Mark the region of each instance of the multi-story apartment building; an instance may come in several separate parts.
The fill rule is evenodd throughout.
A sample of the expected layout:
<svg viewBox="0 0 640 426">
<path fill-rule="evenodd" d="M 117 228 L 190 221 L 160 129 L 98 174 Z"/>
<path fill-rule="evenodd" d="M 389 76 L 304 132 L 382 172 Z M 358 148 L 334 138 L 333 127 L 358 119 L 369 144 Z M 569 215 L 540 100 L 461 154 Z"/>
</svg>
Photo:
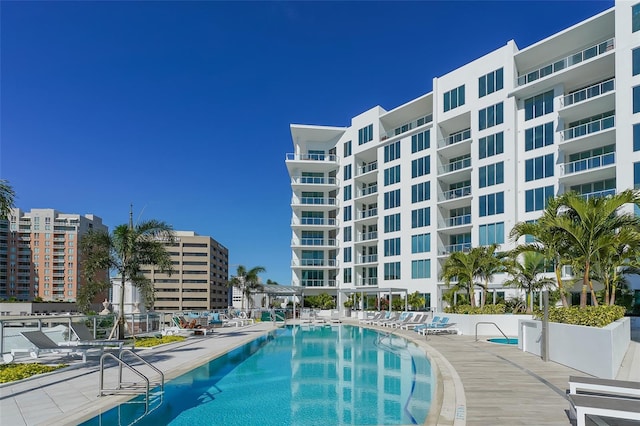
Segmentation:
<svg viewBox="0 0 640 426">
<path fill-rule="evenodd" d="M 192 231 L 175 231 L 175 241 L 166 245 L 172 260 L 174 272 L 169 276 L 152 268 L 143 270 L 144 275 L 151 280 L 155 289 L 155 310 L 168 312 L 185 311 L 201 311 L 227 308 L 229 304 L 228 273 L 228 249 L 209 236 L 201 236 Z"/>
<path fill-rule="evenodd" d="M 430 307 L 440 307 L 444 285 L 438 279 L 443 264 L 450 253 L 497 242 L 503 252 L 524 241 L 511 241 L 508 234 L 516 222 L 537 220 L 548 198 L 569 191 L 577 191 L 586 197 L 610 194 L 640 185 L 640 4 L 618 1 L 614 7 L 522 50 L 513 41 L 433 81 L 432 91 L 389 111 L 377 106 L 353 118 L 347 128 L 292 124 L 291 131 L 295 152 L 287 155 L 286 164 L 292 181 L 292 284 L 305 287 L 305 294 L 322 291 L 342 295 L 351 290 L 388 292 L 398 289 L 425 294 Z M 497 275 L 490 287 L 502 293 L 504 277 Z"/>
<path fill-rule="evenodd" d="M 15 298 L 19 300 L 30 300 L 38 296 L 44 300 L 75 301 L 79 290 L 82 285 L 81 258 L 78 248 L 78 244 L 83 235 L 92 229 L 99 230 L 107 230 L 101 219 L 94 215 L 65 214 L 52 209 L 32 209 L 29 213 L 14 207 L 8 220 L 0 221 L 0 298 Z M 105 269 L 103 280 L 108 280 L 108 273 Z"/>
</svg>

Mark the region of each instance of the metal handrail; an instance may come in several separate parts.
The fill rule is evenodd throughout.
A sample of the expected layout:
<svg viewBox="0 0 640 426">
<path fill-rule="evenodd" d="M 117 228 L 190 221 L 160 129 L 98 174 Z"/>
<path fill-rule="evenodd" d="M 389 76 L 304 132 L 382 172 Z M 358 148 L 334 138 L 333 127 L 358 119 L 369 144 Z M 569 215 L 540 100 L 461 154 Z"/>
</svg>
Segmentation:
<svg viewBox="0 0 640 426">
<path fill-rule="evenodd" d="M 478 340 L 478 332 L 477 332 L 479 323 L 480 324 L 493 324 L 500 332 L 505 338 L 507 340 L 507 344 L 510 344 L 510 340 L 507 336 L 500 328 L 496 323 L 492 322 L 477 322 L 475 326 L 475 339 L 476 343 Z"/>
<path fill-rule="evenodd" d="M 116 389 L 104 389 L 104 360 L 109 357 L 114 359 L 118 364 L 121 371 L 123 365 L 130 369 L 134 373 L 144 380 L 145 384 L 145 411 L 144 415 L 148 414 L 149 402 L 149 388 L 150 386 L 148 378 L 132 366 L 121 359 L 117 357 L 111 353 L 104 353 L 100 359 L 100 371 L 99 390 L 98 397 L 103 396 L 105 390 L 116 392 L 121 391 L 121 374 L 120 374 L 118 386 Z"/>
</svg>

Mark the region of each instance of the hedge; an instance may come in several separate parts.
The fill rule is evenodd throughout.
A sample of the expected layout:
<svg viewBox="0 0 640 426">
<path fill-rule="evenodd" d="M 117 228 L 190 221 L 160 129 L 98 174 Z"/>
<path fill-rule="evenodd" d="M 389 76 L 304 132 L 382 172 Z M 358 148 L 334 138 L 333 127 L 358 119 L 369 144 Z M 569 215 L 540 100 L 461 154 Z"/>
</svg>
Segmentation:
<svg viewBox="0 0 640 426">
<path fill-rule="evenodd" d="M 603 327 L 623 317 L 625 312 L 625 307 L 614 305 L 602 305 L 600 306 L 589 306 L 582 308 L 574 306 L 566 308 L 562 307 L 549 307 L 549 321 L 559 323 L 597 327 Z M 543 313 L 537 310 L 535 313 L 536 318 L 542 319 Z"/>
</svg>

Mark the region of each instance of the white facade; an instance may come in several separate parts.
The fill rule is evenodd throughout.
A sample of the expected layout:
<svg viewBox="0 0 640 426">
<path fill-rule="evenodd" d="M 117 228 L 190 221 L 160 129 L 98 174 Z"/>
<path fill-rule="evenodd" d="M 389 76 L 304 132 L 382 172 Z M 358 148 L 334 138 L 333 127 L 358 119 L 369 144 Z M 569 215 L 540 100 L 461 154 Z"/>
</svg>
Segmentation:
<svg viewBox="0 0 640 426">
<path fill-rule="evenodd" d="M 632 32 L 633 3 L 619 2 L 614 7 L 520 51 L 514 41 L 433 81 L 433 91 L 389 111 L 377 106 L 353 118 L 349 127 L 290 125 L 295 153 L 288 154 L 286 161 L 292 184 L 292 285 L 305 286 L 305 294 L 351 289 L 404 289 L 429 294 L 431 307 L 441 308 L 442 292 L 446 290 L 438 279 L 442 265 L 450 252 L 497 242 L 502 252 L 515 247 L 508 235 L 515 223 L 539 218 L 546 198 L 574 189 L 586 196 L 604 195 L 637 186 L 640 179 L 640 151 L 634 149 L 634 123 L 640 123 L 640 115 L 633 113 L 634 85 L 640 85 L 640 74 L 633 76 L 633 49 L 640 46 L 640 31 Z M 503 276 L 496 276 L 490 288 L 502 290 Z M 640 73 L 640 52 L 635 65 Z M 635 143 L 640 149 L 640 130 Z M 640 111 L 640 88 L 637 103 Z"/>
</svg>

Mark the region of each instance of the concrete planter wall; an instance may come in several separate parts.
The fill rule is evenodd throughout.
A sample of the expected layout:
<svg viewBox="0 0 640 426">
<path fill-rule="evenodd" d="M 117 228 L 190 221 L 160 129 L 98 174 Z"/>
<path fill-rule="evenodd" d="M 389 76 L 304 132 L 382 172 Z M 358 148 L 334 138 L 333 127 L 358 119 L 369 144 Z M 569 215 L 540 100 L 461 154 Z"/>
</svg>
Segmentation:
<svg viewBox="0 0 640 426">
<path fill-rule="evenodd" d="M 449 323 L 455 323 L 457 327 L 463 335 L 467 335 L 474 336 L 476 332 L 476 324 L 477 328 L 478 336 L 502 336 L 496 325 L 509 337 L 514 337 L 518 335 L 518 326 L 519 320 L 530 320 L 534 317 L 530 315 L 516 315 L 506 314 L 484 315 L 448 314 L 435 314 L 435 316 L 445 317 L 449 317 Z M 481 323 L 495 323 L 495 325 L 491 324 L 478 324 Z"/>
<path fill-rule="evenodd" d="M 630 318 L 623 318 L 602 328 L 554 323 L 549 323 L 549 360 L 553 361 L 600 378 L 615 379 L 630 342 Z M 536 355 L 541 355 L 542 335 L 542 322 L 537 320 L 522 320 L 519 326 L 519 347 L 523 350 Z"/>
</svg>

